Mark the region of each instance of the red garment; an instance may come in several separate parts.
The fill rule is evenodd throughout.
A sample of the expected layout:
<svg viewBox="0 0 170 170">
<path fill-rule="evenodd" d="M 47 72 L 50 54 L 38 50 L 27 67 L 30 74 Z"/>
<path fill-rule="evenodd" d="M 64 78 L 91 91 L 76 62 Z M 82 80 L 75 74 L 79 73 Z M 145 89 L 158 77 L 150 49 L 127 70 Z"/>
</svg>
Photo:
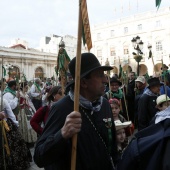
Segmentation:
<svg viewBox="0 0 170 170">
<path fill-rule="evenodd" d="M 40 107 L 36 112 L 32 118 L 31 117 L 30 123 L 32 127 L 38 134 L 42 134 L 43 128 L 41 127 L 41 123 L 44 123 L 44 125 L 48 117 L 49 109 L 50 111 L 50 106 L 42 106 L 44 107 Z"/>
<path fill-rule="evenodd" d="M 131 126 L 125 128 L 126 137 L 127 136 L 132 136 L 134 132 L 134 128 L 135 130 L 134 125 L 132 122 Z"/>
<path fill-rule="evenodd" d="M 29 107 L 26 103 L 26 99 L 25 98 L 20 96 L 20 109 L 24 109 L 26 106 Z"/>
</svg>

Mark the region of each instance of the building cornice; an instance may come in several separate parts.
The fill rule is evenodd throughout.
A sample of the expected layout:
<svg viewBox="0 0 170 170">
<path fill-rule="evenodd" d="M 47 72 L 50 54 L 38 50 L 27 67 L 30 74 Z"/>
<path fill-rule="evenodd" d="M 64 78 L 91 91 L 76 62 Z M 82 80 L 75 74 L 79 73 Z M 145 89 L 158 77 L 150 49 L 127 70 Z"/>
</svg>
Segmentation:
<svg viewBox="0 0 170 170">
<path fill-rule="evenodd" d="M 57 54 L 48 53 L 42 52 L 34 51 L 23 49 L 24 50 L 20 49 L 16 49 L 4 47 L 0 47 L 0 54 L 1 58 L 2 56 L 10 58 L 14 58 L 19 59 L 17 58 L 27 59 L 42 60 L 56 61 L 57 57 Z"/>
</svg>

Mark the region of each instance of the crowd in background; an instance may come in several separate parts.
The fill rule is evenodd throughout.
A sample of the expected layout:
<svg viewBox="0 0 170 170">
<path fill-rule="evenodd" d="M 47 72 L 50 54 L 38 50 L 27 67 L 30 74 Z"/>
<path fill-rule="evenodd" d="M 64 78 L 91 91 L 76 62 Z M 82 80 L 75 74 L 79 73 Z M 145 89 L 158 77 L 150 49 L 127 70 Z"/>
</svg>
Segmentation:
<svg viewBox="0 0 170 170">
<path fill-rule="evenodd" d="M 12 168 L 14 170 L 23 170 L 29 167 L 29 162 L 33 161 L 29 148 L 34 145 L 38 138 L 42 135 L 44 127 L 48 118 L 50 110 L 54 102 L 56 102 L 64 97 L 63 94 L 60 82 L 53 81 L 49 77 L 45 81 L 38 78 L 35 78 L 33 82 L 26 82 L 17 83 L 15 79 L 11 79 L 1 81 L 1 89 L 3 89 L 1 96 L 1 110 L 0 117 L 2 124 L 1 129 L 1 135 L 5 143 L 0 143 L 0 169 L 4 167 L 4 161 L 8 169 Z M 128 74 L 128 80 L 126 84 L 122 78 L 115 74 L 111 77 L 107 74 L 107 81 L 105 93 L 103 97 L 107 99 L 111 108 L 116 129 L 117 150 L 119 159 L 129 143 L 129 139 L 133 136 L 135 130 L 140 131 L 149 126 L 151 122 L 159 122 L 163 119 L 158 112 L 164 110 L 170 105 L 170 88 L 168 82 L 162 77 L 151 76 L 148 80 L 145 76 L 136 76 L 135 72 L 130 71 Z M 68 85 L 65 94 L 67 96 L 70 90 Z M 165 64 L 161 70 L 167 69 L 168 70 Z M 3 128 L 5 128 L 5 133 L 3 132 Z M 2 145 L 6 145 L 5 149 Z"/>
</svg>

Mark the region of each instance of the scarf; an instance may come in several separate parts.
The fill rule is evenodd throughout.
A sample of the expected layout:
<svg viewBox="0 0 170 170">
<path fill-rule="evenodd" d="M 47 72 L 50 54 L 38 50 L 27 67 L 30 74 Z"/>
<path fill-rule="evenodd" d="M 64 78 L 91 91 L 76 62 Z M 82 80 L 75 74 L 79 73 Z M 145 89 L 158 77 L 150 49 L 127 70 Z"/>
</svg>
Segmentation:
<svg viewBox="0 0 170 170">
<path fill-rule="evenodd" d="M 40 86 L 36 83 L 34 81 L 34 84 L 39 91 L 41 92 Z"/>
<path fill-rule="evenodd" d="M 10 87 L 6 87 L 5 91 L 4 89 L 4 94 L 8 92 L 14 95 L 15 97 L 16 95 L 16 91 L 11 89 Z"/>
<path fill-rule="evenodd" d="M 20 97 L 24 98 L 26 102 L 25 104 L 29 106 L 28 97 L 28 96 L 25 92 L 25 95 L 21 90 L 20 93 Z"/>
<path fill-rule="evenodd" d="M 159 94 L 154 94 L 149 88 L 145 88 L 147 89 L 144 91 L 144 94 L 147 94 L 149 96 L 159 96 Z"/>
<path fill-rule="evenodd" d="M 170 106 L 168 107 L 164 110 L 159 112 L 155 115 L 156 119 L 155 120 L 155 124 L 156 124 L 168 118 L 170 118 Z"/>
<path fill-rule="evenodd" d="M 80 95 L 79 102 L 79 103 L 83 108 L 93 111 L 91 113 L 95 112 L 100 111 L 103 101 L 103 97 L 102 96 L 97 100 L 94 102 L 93 103 L 87 100 L 87 99 Z M 72 90 L 70 90 L 68 95 L 69 95 L 71 100 L 74 101 L 74 94 Z"/>
<path fill-rule="evenodd" d="M 121 89 L 117 89 L 119 90 L 117 92 L 113 92 L 110 90 L 107 92 L 111 94 L 111 98 L 116 98 L 121 99 L 123 97 L 123 93 Z"/>
</svg>

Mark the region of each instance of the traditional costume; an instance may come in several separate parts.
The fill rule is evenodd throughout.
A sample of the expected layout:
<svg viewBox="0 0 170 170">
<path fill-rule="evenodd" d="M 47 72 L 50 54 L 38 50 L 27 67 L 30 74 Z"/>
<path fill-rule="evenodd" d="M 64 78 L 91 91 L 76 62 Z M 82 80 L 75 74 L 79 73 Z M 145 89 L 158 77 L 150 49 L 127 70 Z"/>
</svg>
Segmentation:
<svg viewBox="0 0 170 170">
<path fill-rule="evenodd" d="M 32 117 L 35 112 L 34 113 L 35 108 L 33 108 L 29 105 L 30 101 L 28 100 L 30 100 L 29 96 L 25 93 L 25 95 L 21 90 L 20 92 L 20 111 L 18 115 L 19 127 L 21 133 L 24 140 L 28 143 L 32 143 L 36 142 L 37 138 L 37 134 L 36 133 L 32 128 L 30 124 L 30 121 Z"/>
<path fill-rule="evenodd" d="M 1 138 L 0 147 L 0 169 L 15 170 L 22 170 L 27 169 L 30 165 L 30 163 L 28 162 L 32 161 L 32 157 L 30 152 L 26 145 L 25 141 L 24 141 L 20 132 L 19 131 L 18 126 L 17 128 L 18 123 L 15 118 L 14 114 L 12 115 L 13 112 L 12 111 L 8 103 L 4 98 L 3 100 L 3 110 L 5 111 L 6 119 L 4 119 L 0 121 L 0 140 Z"/>
</svg>

